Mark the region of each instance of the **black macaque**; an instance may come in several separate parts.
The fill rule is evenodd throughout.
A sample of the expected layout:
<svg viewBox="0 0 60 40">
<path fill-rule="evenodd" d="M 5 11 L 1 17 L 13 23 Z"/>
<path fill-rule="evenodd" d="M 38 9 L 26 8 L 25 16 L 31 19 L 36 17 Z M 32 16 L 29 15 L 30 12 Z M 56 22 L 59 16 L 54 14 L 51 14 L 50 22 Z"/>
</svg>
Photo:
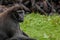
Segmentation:
<svg viewBox="0 0 60 40">
<path fill-rule="evenodd" d="M 0 36 L 0 39 L 2 39 L 2 40 L 36 40 L 29 37 L 28 37 L 28 35 L 24 33 L 23 31 L 21 31 L 20 27 L 19 27 L 19 22 L 23 22 L 24 19 L 24 11 L 23 10 L 19 10 L 20 9 L 20 6 L 16 4 L 15 5 L 7 9 L 7 10 L 6 10 L 0 14 L 0 32 L 1 32 L 0 35 L 4 36 L 1 38 L 1 36 Z M 4 39 L 4 38 L 7 38 L 7 39 Z M 17 10 L 19 10 L 18 12 Z M 15 13 L 15 12 L 17 12 Z M 7 35 L 5 36 L 5 35 Z M 2 38 L 3 38 L 3 39 Z"/>
</svg>

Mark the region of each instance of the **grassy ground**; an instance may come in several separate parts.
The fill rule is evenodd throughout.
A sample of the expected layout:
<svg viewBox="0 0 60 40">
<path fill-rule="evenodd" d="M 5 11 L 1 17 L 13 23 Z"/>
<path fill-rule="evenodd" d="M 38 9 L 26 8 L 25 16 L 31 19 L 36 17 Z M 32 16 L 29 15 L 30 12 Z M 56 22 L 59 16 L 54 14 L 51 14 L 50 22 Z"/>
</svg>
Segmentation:
<svg viewBox="0 0 60 40">
<path fill-rule="evenodd" d="M 26 15 L 23 23 L 20 24 L 22 25 L 20 25 L 22 30 L 27 33 L 30 37 L 35 38 L 38 40 L 60 40 L 60 16 L 59 15 L 47 16 L 42 15 L 38 14 L 32 14 L 34 13 Z"/>
</svg>

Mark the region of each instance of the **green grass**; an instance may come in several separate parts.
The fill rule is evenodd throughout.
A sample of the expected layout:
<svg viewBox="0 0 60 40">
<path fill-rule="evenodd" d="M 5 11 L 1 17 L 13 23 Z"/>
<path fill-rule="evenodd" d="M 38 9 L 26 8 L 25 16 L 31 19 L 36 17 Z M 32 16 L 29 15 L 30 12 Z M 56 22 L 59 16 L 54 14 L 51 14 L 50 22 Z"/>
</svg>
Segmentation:
<svg viewBox="0 0 60 40">
<path fill-rule="evenodd" d="M 42 15 L 38 14 L 35 14 L 34 13 L 26 15 L 23 23 L 20 24 L 22 25 L 20 25 L 22 30 L 27 33 L 30 37 L 35 38 L 38 40 L 60 40 L 60 16 L 59 15 L 47 16 Z"/>
</svg>

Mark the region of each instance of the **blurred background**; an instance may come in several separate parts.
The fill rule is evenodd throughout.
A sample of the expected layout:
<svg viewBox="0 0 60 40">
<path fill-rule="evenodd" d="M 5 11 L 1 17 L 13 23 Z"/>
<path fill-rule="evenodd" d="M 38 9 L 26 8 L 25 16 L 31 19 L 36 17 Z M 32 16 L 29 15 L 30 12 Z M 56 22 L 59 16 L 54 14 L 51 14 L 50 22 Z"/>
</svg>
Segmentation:
<svg viewBox="0 0 60 40">
<path fill-rule="evenodd" d="M 34 8 L 33 10 L 33 12 L 30 13 L 30 14 L 26 14 L 24 18 L 24 22 L 23 23 L 21 23 L 21 29 L 24 30 L 24 32 L 26 32 L 29 36 L 33 38 L 36 38 L 37 40 L 60 40 L 60 0 L 35 0 L 35 4 L 34 7 L 31 8 Z M 35 7 L 35 8 L 34 7 Z"/>
<path fill-rule="evenodd" d="M 60 40 L 60 0 L 0 0 L 0 5 L 4 5 L 6 7 L 10 7 L 14 4 L 17 3 L 21 6 L 21 10 L 22 9 L 25 11 L 24 22 L 20 23 L 22 25 L 20 25 L 22 30 L 27 33 L 30 37 L 35 38 L 38 40 Z M 1 9 L 1 8 L 5 10 L 7 10 L 1 7 L 0 8 Z M 0 10 L 0 11 L 1 11 L 1 10 Z"/>
</svg>

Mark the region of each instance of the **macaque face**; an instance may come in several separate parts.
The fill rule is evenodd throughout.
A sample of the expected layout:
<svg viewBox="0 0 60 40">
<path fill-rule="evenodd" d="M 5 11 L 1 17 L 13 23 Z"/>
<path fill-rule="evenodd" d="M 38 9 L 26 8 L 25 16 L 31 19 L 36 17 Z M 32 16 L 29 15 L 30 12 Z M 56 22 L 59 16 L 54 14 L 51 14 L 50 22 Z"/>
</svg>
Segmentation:
<svg viewBox="0 0 60 40">
<path fill-rule="evenodd" d="M 13 12 L 12 13 L 11 15 L 12 19 L 13 19 L 19 22 L 23 22 L 24 18 L 24 12 L 25 14 L 24 10 L 18 10 Z"/>
</svg>

